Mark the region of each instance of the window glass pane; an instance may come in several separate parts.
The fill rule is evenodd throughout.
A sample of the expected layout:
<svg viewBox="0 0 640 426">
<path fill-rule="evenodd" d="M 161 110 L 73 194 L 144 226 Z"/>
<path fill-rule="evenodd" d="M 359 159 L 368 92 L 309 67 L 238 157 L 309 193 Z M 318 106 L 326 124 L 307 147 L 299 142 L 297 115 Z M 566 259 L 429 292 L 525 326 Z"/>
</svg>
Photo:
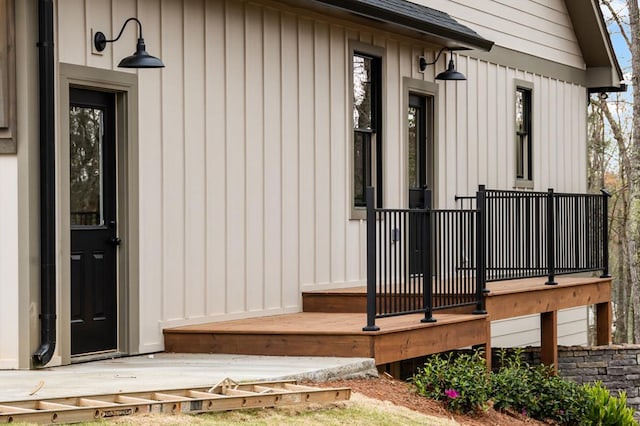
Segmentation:
<svg viewBox="0 0 640 426">
<path fill-rule="evenodd" d="M 516 138 L 516 176 L 519 180 L 524 178 L 524 160 L 523 155 L 524 141 L 522 135 L 518 135 Z"/>
<path fill-rule="evenodd" d="M 92 226 L 104 224 L 102 210 L 103 201 L 102 171 L 103 163 L 102 146 L 103 110 L 87 107 L 70 107 L 70 172 L 71 226 Z"/>
<path fill-rule="evenodd" d="M 418 141 L 417 118 L 418 110 L 414 107 L 408 107 L 408 168 L 409 188 L 414 188 L 419 187 L 419 181 L 418 174 L 419 170 L 418 163 Z"/>
<path fill-rule="evenodd" d="M 516 179 L 532 180 L 532 157 L 531 134 L 531 90 L 523 88 L 517 88 L 515 95 L 515 128 L 516 132 L 515 137 L 516 147 Z"/>
<path fill-rule="evenodd" d="M 372 90 L 372 59 L 357 55 L 353 55 L 353 108 L 354 128 L 359 129 L 372 129 L 373 125 Z"/>
<path fill-rule="evenodd" d="M 370 185 L 371 174 L 370 169 L 370 134 L 362 132 L 354 132 L 354 202 L 355 206 L 366 206 L 366 187 Z"/>
<path fill-rule="evenodd" d="M 515 125 L 516 129 L 516 132 L 520 132 L 524 131 L 524 94 L 522 90 L 516 90 L 516 106 L 515 104 L 516 111 L 516 121 Z"/>
</svg>

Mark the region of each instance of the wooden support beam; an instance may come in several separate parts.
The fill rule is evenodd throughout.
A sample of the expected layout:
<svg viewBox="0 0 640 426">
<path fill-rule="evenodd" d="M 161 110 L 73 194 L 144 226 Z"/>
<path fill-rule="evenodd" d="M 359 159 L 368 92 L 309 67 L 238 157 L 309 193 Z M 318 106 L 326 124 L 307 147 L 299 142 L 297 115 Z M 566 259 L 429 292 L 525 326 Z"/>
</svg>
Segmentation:
<svg viewBox="0 0 640 426">
<path fill-rule="evenodd" d="M 552 311 L 550 312 L 545 312 L 540 314 L 541 326 L 541 362 L 547 366 L 552 366 L 554 374 L 557 375 L 558 369 L 558 350 L 557 343 L 558 339 L 557 328 L 557 322 L 558 316 L 557 311 Z"/>
<path fill-rule="evenodd" d="M 394 362 L 392 362 L 388 364 L 388 372 L 393 378 L 397 379 L 401 379 L 401 363 L 398 361 Z"/>
<path fill-rule="evenodd" d="M 491 332 L 491 321 L 486 321 L 486 341 L 483 346 L 485 354 L 486 365 L 489 372 L 491 372 L 492 368 L 492 355 Z"/>
<path fill-rule="evenodd" d="M 596 345 L 610 345 L 612 342 L 612 311 L 611 302 L 596 303 Z"/>
</svg>

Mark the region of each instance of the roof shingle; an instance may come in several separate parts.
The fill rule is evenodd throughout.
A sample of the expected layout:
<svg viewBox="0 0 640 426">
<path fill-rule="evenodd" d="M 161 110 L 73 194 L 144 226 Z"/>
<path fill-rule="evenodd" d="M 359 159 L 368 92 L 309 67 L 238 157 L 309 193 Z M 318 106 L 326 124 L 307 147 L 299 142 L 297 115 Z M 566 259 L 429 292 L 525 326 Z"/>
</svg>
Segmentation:
<svg viewBox="0 0 640 426">
<path fill-rule="evenodd" d="M 430 35 L 457 43 L 462 47 L 486 50 L 491 50 L 493 42 L 482 37 L 473 30 L 461 24 L 446 13 L 432 8 L 404 0 L 316 0 L 317 2 L 326 4 L 364 16 L 415 30 Z"/>
</svg>

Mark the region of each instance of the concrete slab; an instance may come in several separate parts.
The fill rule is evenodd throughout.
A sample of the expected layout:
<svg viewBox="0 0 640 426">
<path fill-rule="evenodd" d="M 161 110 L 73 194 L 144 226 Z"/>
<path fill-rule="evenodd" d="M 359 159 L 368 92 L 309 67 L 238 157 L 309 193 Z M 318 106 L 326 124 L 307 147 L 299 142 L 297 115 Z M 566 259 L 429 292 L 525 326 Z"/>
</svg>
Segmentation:
<svg viewBox="0 0 640 426">
<path fill-rule="evenodd" d="M 373 358 L 287 357 L 211 354 L 184 354 L 162 353 L 153 355 L 119 358 L 34 370 L 0 371 L 0 401 L 6 401 L 115 393 L 212 386 L 227 378 L 237 381 L 277 380 L 286 379 L 321 381 L 341 378 L 375 376 L 377 372 Z M 42 381 L 42 386 L 34 395 L 30 395 L 39 385 Z"/>
</svg>

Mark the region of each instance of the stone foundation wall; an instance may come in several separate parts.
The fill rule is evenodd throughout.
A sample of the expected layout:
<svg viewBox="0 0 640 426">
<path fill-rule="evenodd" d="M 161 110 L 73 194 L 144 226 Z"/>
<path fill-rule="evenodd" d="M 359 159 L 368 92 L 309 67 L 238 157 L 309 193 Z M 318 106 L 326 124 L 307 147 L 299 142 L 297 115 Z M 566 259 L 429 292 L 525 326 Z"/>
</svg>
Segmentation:
<svg viewBox="0 0 640 426">
<path fill-rule="evenodd" d="M 581 384 L 601 381 L 616 397 L 621 390 L 626 392 L 628 405 L 638 412 L 640 411 L 640 345 L 613 345 L 609 346 L 585 347 L 579 346 L 558 348 L 558 367 L 560 375 Z M 539 348 L 524 348 L 523 356 L 530 365 L 540 364 Z M 494 357 L 499 350 L 493 349 L 493 366 L 498 368 L 498 360 Z"/>
<path fill-rule="evenodd" d="M 613 394 L 617 395 L 619 391 L 626 391 L 628 405 L 634 408 L 636 412 L 640 410 L 640 345 L 613 345 L 615 346 L 585 347 L 565 347 L 559 348 L 558 358 L 558 366 L 560 375 L 580 383 L 587 383 L 600 380 Z"/>
</svg>

